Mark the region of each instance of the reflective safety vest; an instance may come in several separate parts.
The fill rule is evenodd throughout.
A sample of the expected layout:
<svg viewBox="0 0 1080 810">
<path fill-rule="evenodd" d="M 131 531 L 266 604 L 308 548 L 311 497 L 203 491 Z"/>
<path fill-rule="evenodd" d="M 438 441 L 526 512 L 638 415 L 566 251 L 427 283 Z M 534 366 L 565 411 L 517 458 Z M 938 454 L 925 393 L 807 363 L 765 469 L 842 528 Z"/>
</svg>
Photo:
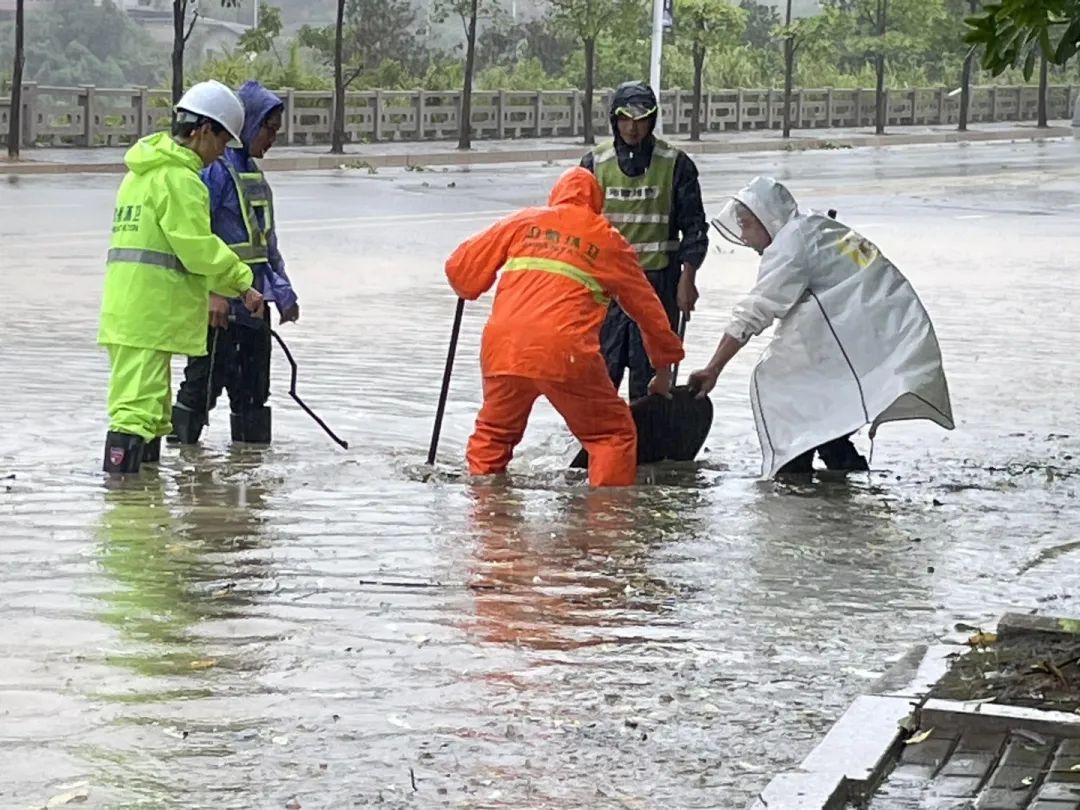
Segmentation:
<svg viewBox="0 0 1080 810">
<path fill-rule="evenodd" d="M 268 242 L 274 226 L 273 195 L 262 171 L 248 172 L 239 172 L 227 161 L 223 161 L 236 188 L 242 215 L 248 236 L 246 241 L 228 244 L 247 265 L 262 264 L 268 262 Z M 262 216 L 260 225 L 259 211 Z"/>
<path fill-rule="evenodd" d="M 508 260 L 503 268 L 503 272 L 545 272 L 563 276 L 581 284 L 589 291 L 596 302 L 606 308 L 610 304 L 610 299 L 599 282 L 588 272 L 570 263 L 558 260 L 538 257 L 516 257 Z"/>
<path fill-rule="evenodd" d="M 594 172 L 605 193 L 603 213 L 608 220 L 636 250 L 640 262 L 646 270 L 659 270 L 667 268 L 670 263 L 670 255 L 678 249 L 680 242 L 670 238 L 670 220 L 674 197 L 674 172 L 678 151 L 659 139 L 655 141 L 649 168 L 642 176 L 628 177 L 620 168 L 614 141 L 594 152 Z"/>
</svg>

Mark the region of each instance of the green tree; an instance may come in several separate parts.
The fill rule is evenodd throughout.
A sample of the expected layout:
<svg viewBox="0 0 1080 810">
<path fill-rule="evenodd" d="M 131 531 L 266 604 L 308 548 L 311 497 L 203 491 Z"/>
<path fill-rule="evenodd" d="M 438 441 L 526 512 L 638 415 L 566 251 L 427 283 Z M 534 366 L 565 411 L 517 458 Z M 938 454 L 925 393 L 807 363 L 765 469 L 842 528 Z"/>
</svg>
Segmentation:
<svg viewBox="0 0 1080 810">
<path fill-rule="evenodd" d="M 73 0 L 43 7 L 31 4 L 25 9 L 23 29 L 25 45 L 24 80 L 52 85 L 93 84 L 116 87 L 135 85 L 156 86 L 164 76 L 166 68 L 161 62 L 160 50 L 143 28 L 107 1 L 96 7 L 91 0 Z M 9 66 L 14 64 L 15 25 L 0 22 L 0 61 Z"/>
<path fill-rule="evenodd" d="M 553 75 L 546 70 L 541 60 L 535 57 L 528 57 L 518 61 L 511 66 L 495 65 L 479 73 L 476 82 L 479 89 L 488 91 L 507 90 L 527 91 L 534 90 L 555 90 L 564 89 L 567 85 L 561 75 Z"/>
<path fill-rule="evenodd" d="M 977 46 L 972 45 L 968 50 L 964 58 L 961 76 L 961 93 L 958 128 L 961 131 L 966 131 L 968 122 L 970 103 L 972 66 L 976 55 Z M 969 9 L 972 16 L 978 12 L 981 0 L 968 0 L 970 5 Z"/>
<path fill-rule="evenodd" d="M 172 70 L 172 98 L 174 106 L 184 93 L 184 69 L 185 49 L 199 16 L 199 0 L 172 0 L 173 20 L 173 43 L 171 60 Z M 221 8 L 236 8 L 241 0 L 218 0 Z"/>
<path fill-rule="evenodd" d="M 277 59 L 266 53 L 257 54 L 236 49 L 226 52 L 209 56 L 196 65 L 190 72 L 192 82 L 214 79 L 236 88 L 248 79 L 256 79 L 268 87 L 276 89 L 289 88 L 300 90 L 321 90 L 332 89 L 332 82 L 324 75 L 320 73 L 306 60 L 301 46 L 294 40 L 288 44 L 283 65 L 279 65 Z"/>
<path fill-rule="evenodd" d="M 292 88 L 298 90 L 322 90 L 331 87 L 331 83 L 328 78 L 316 71 L 305 57 L 299 41 L 295 39 L 289 43 L 287 60 L 279 72 L 271 74 L 268 78 L 269 83 L 278 88 Z"/>
<path fill-rule="evenodd" d="M 416 13 L 409 0 L 342 0 L 341 59 L 344 86 L 348 88 L 358 81 L 365 84 L 365 74 L 373 74 L 385 61 L 397 61 L 410 70 L 426 61 L 415 39 Z M 332 70 L 335 64 L 336 24 L 317 28 L 306 26 L 299 29 L 298 38 L 301 45 L 311 49 L 321 64 Z"/>
<path fill-rule="evenodd" d="M 11 103 L 9 115 L 9 128 L 7 140 L 9 158 L 15 160 L 19 158 L 22 133 L 21 128 L 22 82 L 25 59 L 24 50 L 24 40 L 25 18 L 24 0 L 17 0 L 16 6 L 15 29 L 15 37 L 12 78 Z"/>
<path fill-rule="evenodd" d="M 514 24 L 508 22 L 506 15 L 502 14 L 490 25 L 478 33 L 478 66 L 484 68 L 499 66 L 512 69 L 522 60 L 537 59 L 547 74 L 547 80 L 563 72 L 568 58 L 576 47 L 573 39 L 544 19 L 532 19 Z"/>
<path fill-rule="evenodd" d="M 606 31 L 597 38 L 594 50 L 594 88 L 614 87 L 626 80 L 644 78 L 649 75 L 650 50 L 648 36 L 637 32 L 621 31 Z M 569 57 L 562 73 L 564 86 L 581 88 L 586 66 L 584 50 L 579 46 Z M 679 55 L 679 49 L 670 42 L 665 47 L 665 56 Z M 664 64 L 671 62 L 669 57 Z"/>
<path fill-rule="evenodd" d="M 984 48 L 982 65 L 996 77 L 1014 66 L 1022 66 L 1024 79 L 1030 79 L 1040 54 L 1052 65 L 1063 65 L 1080 50 L 1080 0 L 1000 0 L 986 6 L 983 14 L 970 17 L 967 21 L 969 28 L 964 38 L 967 43 Z"/>
<path fill-rule="evenodd" d="M 282 24 L 280 8 L 261 2 L 257 26 L 246 31 L 241 36 L 238 42 L 238 47 L 242 52 L 258 54 L 271 53 L 280 67 L 284 68 L 285 64 L 276 48 L 276 41 L 282 31 Z"/>
<path fill-rule="evenodd" d="M 417 59 L 407 55 L 417 53 L 413 31 L 417 15 L 408 0 L 338 0 L 336 25 L 317 28 L 303 26 L 298 34 L 301 44 L 314 50 L 325 64 L 332 68 L 334 75 L 335 98 L 331 153 L 339 154 L 344 151 L 346 89 L 364 74 L 373 77 L 394 63 L 408 68 L 416 64 Z"/>
<path fill-rule="evenodd" d="M 682 42 L 690 45 L 693 62 L 693 116 L 691 120 L 691 140 L 700 140 L 700 126 L 702 91 L 702 83 L 706 58 L 709 53 L 736 47 L 746 29 L 747 13 L 741 9 L 735 7 L 726 0 L 682 0 L 678 7 L 677 28 L 676 34 Z"/>
<path fill-rule="evenodd" d="M 780 24 L 780 17 L 777 11 L 773 7 L 761 4 L 753 0 L 741 0 L 740 7 L 747 15 L 747 20 L 743 38 L 744 43 L 753 47 L 762 49 L 771 48 L 773 44 L 773 32 Z"/>
<path fill-rule="evenodd" d="M 500 10 L 499 5 L 492 0 L 436 0 L 433 9 L 433 18 L 437 21 L 442 22 L 452 15 L 460 19 L 464 29 L 466 53 L 459 120 L 459 132 L 458 149 L 467 150 L 471 148 L 471 133 L 472 93 L 476 63 L 477 39 L 477 26 L 480 15 L 491 17 L 497 15 Z"/>
<path fill-rule="evenodd" d="M 875 124 L 878 131 L 883 133 L 885 122 L 885 87 L 891 70 L 894 84 L 905 74 L 924 82 L 927 66 L 941 56 L 934 51 L 939 47 L 935 32 L 949 23 L 943 0 L 829 0 L 819 15 L 794 22 L 792 28 L 807 70 L 829 78 L 832 85 L 838 79 L 862 84 L 868 67 L 872 69 L 876 92 Z M 804 83 L 808 74 L 800 73 Z"/>
<path fill-rule="evenodd" d="M 551 0 L 549 8 L 552 22 L 555 26 L 581 39 L 584 52 L 584 103 L 585 107 L 584 142 L 590 145 L 595 143 L 593 128 L 593 101 L 596 60 L 595 56 L 597 40 L 603 33 L 615 31 L 622 26 L 630 28 L 640 24 L 644 9 L 640 0 Z"/>
<path fill-rule="evenodd" d="M 334 77 L 334 115 L 333 119 L 331 153 L 341 155 L 344 151 L 346 89 L 348 84 L 344 76 L 344 48 L 346 0 L 338 0 L 334 33 L 333 59 Z"/>
</svg>

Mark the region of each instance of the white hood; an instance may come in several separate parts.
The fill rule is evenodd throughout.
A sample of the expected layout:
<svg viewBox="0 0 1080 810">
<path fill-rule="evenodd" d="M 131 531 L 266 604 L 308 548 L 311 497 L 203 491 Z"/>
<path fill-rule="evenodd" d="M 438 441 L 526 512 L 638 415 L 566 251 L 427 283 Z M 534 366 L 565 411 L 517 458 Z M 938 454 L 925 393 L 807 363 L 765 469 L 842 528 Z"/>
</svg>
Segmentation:
<svg viewBox="0 0 1080 810">
<path fill-rule="evenodd" d="M 774 238 L 787 223 L 799 213 L 796 202 L 790 193 L 783 185 L 769 177 L 756 177 L 744 188 L 728 199 L 717 216 L 712 219 L 712 224 L 725 239 L 738 245 L 750 246 L 744 238 L 744 224 L 748 211 L 764 226 L 770 238 Z"/>
<path fill-rule="evenodd" d="M 745 205 L 758 219 L 774 239 L 784 226 L 798 214 L 798 208 L 795 200 L 787 188 L 773 178 L 758 176 L 735 195 L 735 199 Z"/>
</svg>

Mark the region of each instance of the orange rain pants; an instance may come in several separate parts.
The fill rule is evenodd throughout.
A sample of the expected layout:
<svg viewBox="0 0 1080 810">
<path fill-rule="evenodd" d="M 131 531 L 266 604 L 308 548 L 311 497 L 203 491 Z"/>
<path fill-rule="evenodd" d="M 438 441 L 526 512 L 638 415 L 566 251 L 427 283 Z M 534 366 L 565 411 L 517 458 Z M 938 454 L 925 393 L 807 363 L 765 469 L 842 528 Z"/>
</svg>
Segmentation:
<svg viewBox="0 0 1080 810">
<path fill-rule="evenodd" d="M 483 383 L 484 403 L 477 417 L 475 430 L 468 443 L 467 456 L 470 474 L 485 475 L 504 471 L 512 457 L 514 448 L 521 440 L 534 402 L 540 396 L 546 397 L 589 454 L 589 481 L 592 486 L 630 486 L 636 481 L 637 443 L 636 428 L 627 403 L 620 398 L 607 374 L 574 383 L 556 382 L 516 376 L 497 376 L 485 378 Z"/>
</svg>

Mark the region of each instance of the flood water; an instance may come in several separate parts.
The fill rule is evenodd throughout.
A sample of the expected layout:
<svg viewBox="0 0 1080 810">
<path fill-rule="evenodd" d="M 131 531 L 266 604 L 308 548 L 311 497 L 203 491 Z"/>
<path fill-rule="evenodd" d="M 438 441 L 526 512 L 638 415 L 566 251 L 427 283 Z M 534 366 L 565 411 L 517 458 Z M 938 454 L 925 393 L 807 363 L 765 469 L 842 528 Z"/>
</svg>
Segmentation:
<svg viewBox="0 0 1080 810">
<path fill-rule="evenodd" d="M 166 448 L 161 466 L 118 484 L 99 473 L 105 431 L 106 356 L 94 343 L 116 175 L 0 178 L 0 239 L 5 298 L 0 345 L 0 804 L 39 808 L 55 797 L 90 808 L 466 807 L 471 808 L 741 808 L 779 771 L 800 761 L 847 705 L 911 647 L 950 632 L 956 622 L 989 624 L 1006 608 L 1077 615 L 1080 596 L 1078 417 L 1078 145 L 1064 142 L 706 157 L 698 160 L 708 208 L 760 172 L 782 177 L 803 205 L 835 208 L 898 264 L 921 295 L 940 337 L 958 424 L 953 433 L 917 423 L 885 426 L 875 442 L 872 474 L 796 487 L 757 481 L 760 459 L 747 393 L 748 374 L 767 339 L 755 340 L 720 377 L 708 450 L 696 464 L 644 468 L 634 489 L 589 492 L 580 473 L 564 469 L 577 448 L 553 411 L 540 404 L 507 483 L 468 480 L 462 453 L 481 396 L 476 352 L 488 303 L 468 305 L 436 471 L 424 466 L 454 307 L 441 262 L 458 241 L 515 208 L 542 201 L 561 167 L 536 165 L 442 172 L 352 171 L 274 175 L 281 243 L 302 304 L 301 322 L 279 329 L 299 362 L 299 393 L 351 446 L 338 449 L 287 396 L 288 366 L 274 350 L 274 445 L 264 449 L 231 447 L 224 400 L 200 448 Z M 722 243 L 699 274 L 702 299 L 688 329 L 688 371 L 707 360 L 738 297 L 753 284 L 757 257 Z"/>
</svg>

